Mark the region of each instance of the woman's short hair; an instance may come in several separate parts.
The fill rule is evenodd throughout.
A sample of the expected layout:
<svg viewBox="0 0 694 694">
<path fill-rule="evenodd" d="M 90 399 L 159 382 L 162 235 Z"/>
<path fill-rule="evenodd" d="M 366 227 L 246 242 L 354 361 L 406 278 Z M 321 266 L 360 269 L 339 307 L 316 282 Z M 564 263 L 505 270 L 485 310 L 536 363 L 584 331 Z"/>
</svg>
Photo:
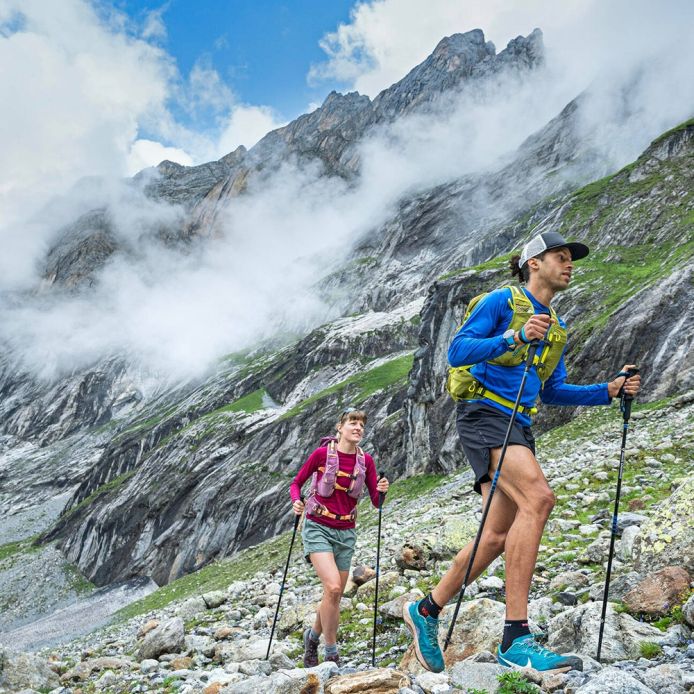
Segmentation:
<svg viewBox="0 0 694 694">
<path fill-rule="evenodd" d="M 361 409 L 353 407 L 347 407 L 341 414 L 339 421 L 340 424 L 344 424 L 346 422 L 360 420 L 365 426 L 367 422 L 367 415 L 365 411 Z"/>
</svg>

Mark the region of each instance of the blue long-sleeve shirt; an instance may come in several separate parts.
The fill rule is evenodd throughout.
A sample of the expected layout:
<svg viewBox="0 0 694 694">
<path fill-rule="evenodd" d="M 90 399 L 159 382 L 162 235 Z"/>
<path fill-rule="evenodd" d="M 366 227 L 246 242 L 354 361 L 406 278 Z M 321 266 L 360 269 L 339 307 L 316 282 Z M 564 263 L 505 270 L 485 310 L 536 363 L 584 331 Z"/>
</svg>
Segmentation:
<svg viewBox="0 0 694 694">
<path fill-rule="evenodd" d="M 512 319 L 513 313 L 510 303 L 512 296 L 510 288 L 503 288 L 491 292 L 478 302 L 468 319 L 455 336 L 448 350 L 449 365 L 455 367 L 473 364 L 470 370 L 475 379 L 492 392 L 510 401 L 515 402 L 524 370 L 524 363 L 513 367 L 491 364 L 487 362 L 506 353 L 508 348 L 502 336 Z M 567 374 L 563 354 L 559 363 L 543 386 L 533 365 L 529 371 L 520 405 L 530 408 L 534 405 L 539 395 L 543 403 L 551 405 L 604 405 L 610 402 L 606 383 L 587 385 L 574 385 L 565 383 Z M 535 313 L 549 314 L 549 309 L 534 298 L 527 289 L 522 289 L 535 309 Z M 482 396 L 481 401 L 507 414 L 512 410 Z M 524 426 L 529 426 L 532 420 L 526 414 L 517 413 L 517 421 Z M 565 328 L 564 322 L 559 318 L 560 325 Z"/>
</svg>

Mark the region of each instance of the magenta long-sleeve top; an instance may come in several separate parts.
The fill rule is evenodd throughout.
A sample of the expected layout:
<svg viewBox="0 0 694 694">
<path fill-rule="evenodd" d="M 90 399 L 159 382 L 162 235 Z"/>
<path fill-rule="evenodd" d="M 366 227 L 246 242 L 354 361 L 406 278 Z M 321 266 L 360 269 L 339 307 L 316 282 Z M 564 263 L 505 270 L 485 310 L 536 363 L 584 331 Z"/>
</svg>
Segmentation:
<svg viewBox="0 0 694 694">
<path fill-rule="evenodd" d="M 301 498 L 301 488 L 314 472 L 318 472 L 318 479 L 322 478 L 322 473 L 317 468 L 325 466 L 327 457 L 327 447 L 320 447 L 313 451 L 299 471 L 290 486 L 290 494 L 293 503 Z M 322 497 L 316 493 L 316 500 L 327 508 L 330 512 L 341 515 L 349 515 L 357 504 L 357 500 L 350 496 L 345 492 L 335 488 L 331 497 Z M 365 483 L 374 506 L 378 507 L 379 499 L 379 494 L 377 490 L 377 475 L 373 459 L 368 453 L 364 453 L 366 470 L 366 476 Z M 350 521 L 333 519 L 308 515 L 311 520 L 329 527 L 342 529 L 355 527 L 355 523 Z M 356 463 L 356 453 L 350 454 L 338 451 L 339 470 L 352 475 Z"/>
</svg>

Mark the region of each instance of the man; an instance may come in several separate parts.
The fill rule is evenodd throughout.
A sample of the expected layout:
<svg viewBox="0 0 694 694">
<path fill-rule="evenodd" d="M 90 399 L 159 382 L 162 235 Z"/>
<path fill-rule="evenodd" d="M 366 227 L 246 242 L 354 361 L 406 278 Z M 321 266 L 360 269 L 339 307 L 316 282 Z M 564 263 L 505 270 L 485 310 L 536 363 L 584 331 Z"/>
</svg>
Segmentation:
<svg viewBox="0 0 694 694">
<path fill-rule="evenodd" d="M 527 285 L 525 289 L 505 287 L 481 297 L 451 343 L 448 354 L 450 365 L 459 368 L 464 382 L 457 410 L 457 429 L 465 454 L 475 474 L 475 487 L 486 503 L 522 377 L 529 342 L 541 340 L 534 366 L 530 368 L 517 415 L 469 579 L 474 581 L 497 556 L 505 552 L 506 574 L 506 619 L 497 657 L 499 664 L 559 672 L 583 668 L 580 658 L 562 656 L 540 646 L 529 631 L 527 617 L 528 596 L 543 530 L 556 500 L 535 457 L 534 439 L 530 427 L 537 395 L 548 405 L 608 405 L 622 390 L 633 397 L 640 388 L 640 376 L 618 377 L 608 383 L 581 386 L 567 384 L 563 353 L 566 342 L 565 325 L 549 305 L 556 294 L 569 286 L 574 262 L 590 252 L 584 244 L 567 242 L 558 232 L 545 232 L 533 238 L 511 262 L 512 275 Z M 428 597 L 403 607 L 403 617 L 413 635 L 417 659 L 428 669 L 439 673 L 445 667 L 437 636 L 439 612 L 461 589 L 472 550 L 472 542 L 457 554 L 451 567 Z"/>
</svg>

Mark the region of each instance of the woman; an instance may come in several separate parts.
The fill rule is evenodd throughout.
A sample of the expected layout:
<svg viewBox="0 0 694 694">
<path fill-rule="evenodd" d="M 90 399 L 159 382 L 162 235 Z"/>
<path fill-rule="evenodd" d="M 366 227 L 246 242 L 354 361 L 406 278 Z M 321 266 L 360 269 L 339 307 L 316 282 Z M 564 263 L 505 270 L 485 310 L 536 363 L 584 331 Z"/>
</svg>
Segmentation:
<svg viewBox="0 0 694 694">
<path fill-rule="evenodd" d="M 299 515 L 307 511 L 302 533 L 305 557 L 313 566 L 323 586 L 323 594 L 313 627 L 304 632 L 304 667 L 315 667 L 318 663 L 318 645 L 321 633 L 325 643 L 325 660 L 340 664 L 336 641 L 340 602 L 348 576 L 356 539 L 355 523 L 357 502 L 363 488 L 367 487 L 373 504 L 377 507 L 379 502 L 379 492 L 386 493 L 389 486 L 388 479 L 378 479 L 372 456 L 362 451 L 358 444 L 363 438 L 367 417 L 364 411 L 349 407 L 342 414 L 336 426 L 337 437 L 313 451 L 292 482 L 290 490 L 294 513 Z M 313 475 L 312 485 L 305 504 L 301 499 L 301 487 Z"/>
</svg>

